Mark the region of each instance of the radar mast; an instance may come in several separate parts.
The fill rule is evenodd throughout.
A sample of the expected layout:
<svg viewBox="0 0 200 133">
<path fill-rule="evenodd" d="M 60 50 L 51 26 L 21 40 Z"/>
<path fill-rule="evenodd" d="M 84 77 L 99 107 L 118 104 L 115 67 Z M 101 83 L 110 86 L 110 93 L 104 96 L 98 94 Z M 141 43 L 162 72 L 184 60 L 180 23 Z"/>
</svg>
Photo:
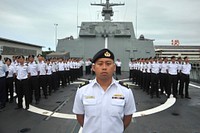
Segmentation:
<svg viewBox="0 0 200 133">
<path fill-rule="evenodd" d="M 111 18 L 114 14 L 112 7 L 115 6 L 121 6 L 126 4 L 122 3 L 110 3 L 109 0 L 106 0 L 106 3 L 102 3 L 98 4 L 95 3 L 90 5 L 95 6 L 103 6 L 102 13 L 103 18 L 104 16 L 104 21 L 111 21 Z"/>
</svg>

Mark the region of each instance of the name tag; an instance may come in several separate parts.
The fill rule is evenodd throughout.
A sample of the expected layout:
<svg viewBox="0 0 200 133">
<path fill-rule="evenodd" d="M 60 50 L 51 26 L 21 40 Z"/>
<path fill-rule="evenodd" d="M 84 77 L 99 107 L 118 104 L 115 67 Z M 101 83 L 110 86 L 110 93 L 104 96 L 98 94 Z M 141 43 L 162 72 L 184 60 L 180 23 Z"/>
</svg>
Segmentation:
<svg viewBox="0 0 200 133">
<path fill-rule="evenodd" d="M 122 95 L 124 94 L 114 94 L 112 97 L 112 99 L 124 99 L 126 98 Z"/>
<path fill-rule="evenodd" d="M 85 99 L 95 99 L 95 96 L 85 96 Z"/>
</svg>

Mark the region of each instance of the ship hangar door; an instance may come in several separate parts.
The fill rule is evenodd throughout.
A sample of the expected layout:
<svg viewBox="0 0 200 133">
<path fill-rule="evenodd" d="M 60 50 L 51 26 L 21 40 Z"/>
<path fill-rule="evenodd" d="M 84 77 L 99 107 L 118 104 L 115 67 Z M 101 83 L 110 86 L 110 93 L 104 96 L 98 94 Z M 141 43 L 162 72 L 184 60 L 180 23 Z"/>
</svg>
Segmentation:
<svg viewBox="0 0 200 133">
<path fill-rule="evenodd" d="M 129 57 L 129 59 L 135 59 L 136 57 L 136 55 L 135 55 L 137 51 L 138 50 L 131 50 L 129 49 L 124 51 L 126 51 L 126 57 Z"/>
</svg>

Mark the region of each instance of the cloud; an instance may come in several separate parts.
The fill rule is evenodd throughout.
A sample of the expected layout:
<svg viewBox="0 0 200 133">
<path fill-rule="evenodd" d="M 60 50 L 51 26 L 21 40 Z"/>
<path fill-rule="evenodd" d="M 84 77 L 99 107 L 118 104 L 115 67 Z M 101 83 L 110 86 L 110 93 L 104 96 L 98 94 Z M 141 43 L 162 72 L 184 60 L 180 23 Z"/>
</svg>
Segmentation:
<svg viewBox="0 0 200 133">
<path fill-rule="evenodd" d="M 57 23 L 58 25 L 58 38 L 63 38 L 70 35 L 77 36 L 77 2 L 79 2 L 78 7 L 78 25 L 81 25 L 81 21 L 102 21 L 101 13 L 102 7 L 91 6 L 90 3 L 94 2 L 98 3 L 101 0 L 77 0 L 73 1 L 61 0 L 58 1 L 54 0 L 48 1 L 50 0 L 22 0 L 18 1 L 8 0 L 0 0 L 0 7 L 1 10 L 0 15 L 0 29 L 1 27 L 0 36 L 2 37 L 45 46 L 46 48 L 50 47 L 55 50 L 55 28 L 54 24 Z M 191 44 L 198 45 L 200 44 L 200 25 L 199 27 L 200 19 L 198 13 L 200 2 L 199 0 L 161 0 L 153 0 L 149 1 L 143 0 L 138 0 L 137 21 L 137 38 L 141 34 L 148 38 L 155 39 L 155 44 L 170 44 L 171 39 L 179 39 L 181 43 L 187 45 Z M 136 0 L 124 0 L 125 6 L 113 7 L 115 13 L 113 19 L 115 21 L 132 21 L 136 29 Z M 120 0 L 111 0 L 111 2 L 116 3 L 120 2 Z"/>
</svg>

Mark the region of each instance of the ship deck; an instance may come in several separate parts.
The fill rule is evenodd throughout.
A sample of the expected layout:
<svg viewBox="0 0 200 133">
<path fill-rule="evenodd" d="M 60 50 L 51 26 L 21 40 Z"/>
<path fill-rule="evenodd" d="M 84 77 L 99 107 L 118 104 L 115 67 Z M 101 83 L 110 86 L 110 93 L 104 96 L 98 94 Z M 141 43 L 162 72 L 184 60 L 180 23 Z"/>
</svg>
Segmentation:
<svg viewBox="0 0 200 133">
<path fill-rule="evenodd" d="M 171 98 L 167 99 L 166 95 L 161 95 L 161 98 L 155 98 L 151 99 L 149 95 L 142 91 L 139 87 L 132 84 L 128 80 L 128 72 L 124 72 L 119 76 L 117 78 L 127 83 L 133 91 L 136 103 L 137 111 L 134 115 L 132 122 L 126 130 L 125 133 L 190 133 L 200 133 L 200 113 L 199 115 L 200 107 L 200 85 L 196 83 L 190 83 L 189 90 L 190 95 L 192 99 Z M 93 79 L 95 76 L 89 75 L 90 76 L 85 76 L 81 79 L 64 88 L 59 89 L 46 99 L 42 98 L 39 105 L 37 105 L 34 103 L 31 105 L 29 110 L 15 110 L 17 103 L 7 103 L 6 108 L 0 111 L 0 133 L 81 133 L 81 129 L 75 118 L 75 116 L 72 112 L 73 103 L 75 94 L 78 86 L 85 79 Z"/>
</svg>

